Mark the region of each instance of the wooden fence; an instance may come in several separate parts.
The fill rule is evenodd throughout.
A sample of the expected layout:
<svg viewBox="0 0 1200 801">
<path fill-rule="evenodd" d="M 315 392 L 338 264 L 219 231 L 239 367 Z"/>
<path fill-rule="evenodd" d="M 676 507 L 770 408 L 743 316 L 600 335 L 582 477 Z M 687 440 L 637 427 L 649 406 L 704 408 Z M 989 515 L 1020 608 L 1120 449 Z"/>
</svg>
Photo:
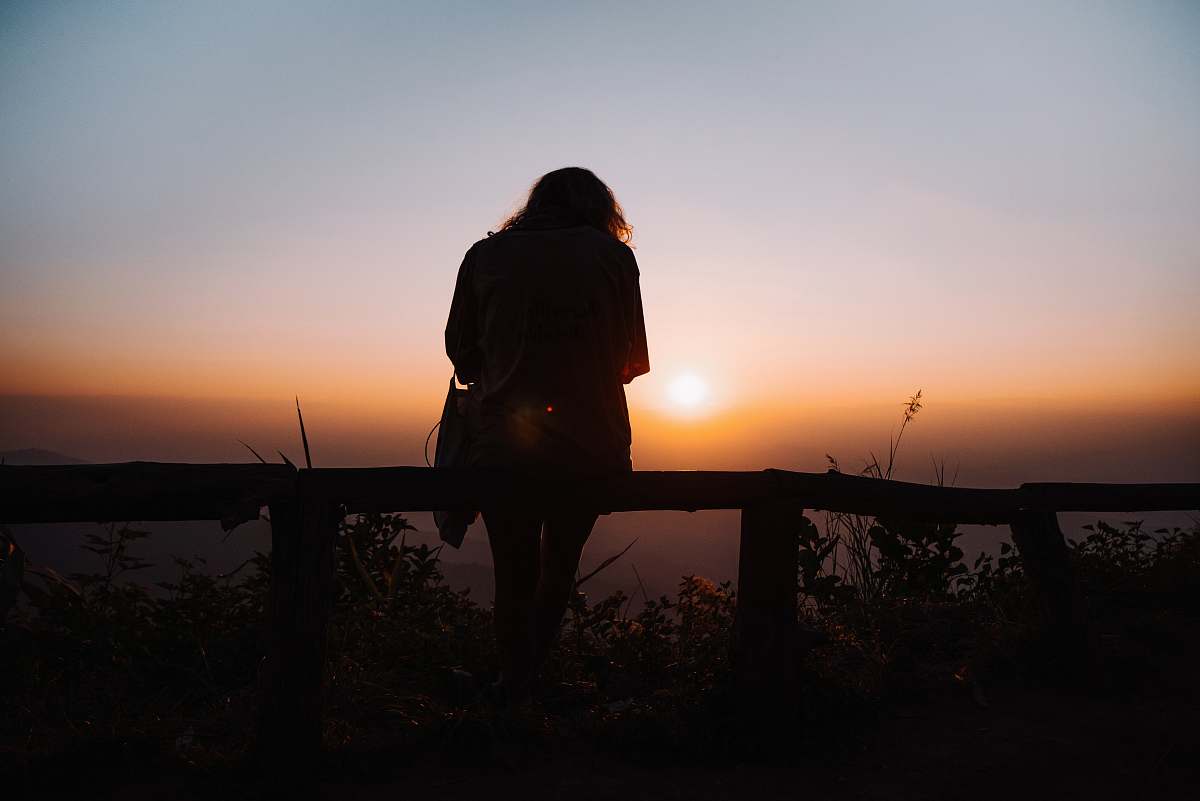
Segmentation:
<svg viewBox="0 0 1200 801">
<path fill-rule="evenodd" d="M 287 772 L 287 766 L 315 764 L 321 743 L 323 682 L 328 624 L 334 592 L 336 531 L 341 516 L 366 511 L 403 512 L 442 510 L 586 508 L 599 511 L 742 509 L 737 606 L 733 649 L 735 688 L 752 708 L 759 702 L 782 707 L 794 693 L 797 604 L 797 517 L 806 509 L 846 512 L 901 520 L 1009 525 L 1046 622 L 1067 643 L 1081 638 L 1082 612 L 1057 513 L 1067 511 L 1118 512 L 1200 509 L 1200 484 L 1025 484 L 1015 489 L 981 489 L 931 486 L 832 473 L 818 474 L 771 470 L 756 472 L 638 472 L 604 481 L 521 476 L 513 473 L 407 467 L 297 470 L 288 465 L 139 463 L 34 467 L 0 466 L 0 522 L 15 523 L 220 519 L 227 529 L 255 518 L 268 506 L 272 529 L 272 580 L 264 658 L 260 673 L 259 748 L 268 767 Z"/>
</svg>

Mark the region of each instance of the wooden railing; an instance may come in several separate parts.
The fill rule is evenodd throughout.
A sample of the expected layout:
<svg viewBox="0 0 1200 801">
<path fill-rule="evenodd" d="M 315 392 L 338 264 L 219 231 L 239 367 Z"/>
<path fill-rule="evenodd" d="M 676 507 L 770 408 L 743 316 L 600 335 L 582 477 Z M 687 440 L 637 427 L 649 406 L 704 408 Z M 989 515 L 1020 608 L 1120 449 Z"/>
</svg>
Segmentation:
<svg viewBox="0 0 1200 801">
<path fill-rule="evenodd" d="M 321 743 L 323 678 L 328 624 L 334 592 L 334 545 L 340 517 L 363 511 L 400 512 L 441 510 L 584 508 L 599 511 L 742 509 L 737 606 L 733 651 L 735 687 L 750 707 L 785 707 L 794 694 L 797 605 L 797 518 L 806 509 L 847 512 L 899 520 L 1009 525 L 1046 623 L 1065 644 L 1082 640 L 1082 611 L 1057 513 L 1063 511 L 1120 512 L 1200 509 L 1200 484 L 1025 484 L 1012 490 L 939 487 L 832 473 L 818 474 L 771 470 L 756 472 L 642 472 L 601 480 L 535 477 L 499 472 L 401 467 L 296 470 L 289 465 L 128 463 L 124 464 L 35 467 L 0 466 L 0 523 L 29 523 L 82 521 L 221 520 L 226 529 L 258 517 L 262 507 L 269 507 L 272 530 L 272 580 L 265 652 L 260 673 L 259 749 L 269 768 L 314 763 Z"/>
</svg>

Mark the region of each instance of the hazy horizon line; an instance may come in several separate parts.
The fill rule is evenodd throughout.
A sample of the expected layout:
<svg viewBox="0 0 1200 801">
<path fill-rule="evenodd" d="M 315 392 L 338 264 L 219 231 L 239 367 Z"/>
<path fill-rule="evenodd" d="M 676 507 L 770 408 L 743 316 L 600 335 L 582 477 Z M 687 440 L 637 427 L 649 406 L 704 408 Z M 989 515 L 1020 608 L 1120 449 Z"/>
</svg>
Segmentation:
<svg viewBox="0 0 1200 801">
<path fill-rule="evenodd" d="M 1167 395 L 1153 395 L 1128 391 L 1116 392 L 1110 388 L 1094 394 L 1034 393 L 988 394 L 965 396 L 961 394 L 937 395 L 922 387 L 916 387 L 903 397 L 898 396 L 884 400 L 880 394 L 858 393 L 848 401 L 838 400 L 828 394 L 809 394 L 787 403 L 750 399 L 726 404 L 722 409 L 800 409 L 806 406 L 827 406 L 878 407 L 882 405 L 903 405 L 907 397 L 919 390 L 923 391 L 927 402 L 943 405 L 972 405 L 1034 402 L 1062 406 L 1103 401 L 1112 403 L 1135 402 L 1161 405 L 1196 404 L 1200 412 L 1200 383 L 1195 387 Z M 240 394 L 100 392 L 48 392 L 0 390 L 0 399 L 126 400 L 135 401 L 190 401 L 264 403 L 285 402 L 291 406 L 298 399 L 304 404 L 306 396 L 303 392 L 277 395 Z M 369 406 L 388 401 L 371 398 L 358 399 L 317 394 L 308 396 L 310 403 L 326 406 Z M 638 404 L 631 400 L 629 405 L 651 413 L 656 411 L 655 404 Z M 439 385 L 417 394 L 444 394 L 444 385 Z M 711 416 L 720 416 L 721 410 Z"/>
</svg>

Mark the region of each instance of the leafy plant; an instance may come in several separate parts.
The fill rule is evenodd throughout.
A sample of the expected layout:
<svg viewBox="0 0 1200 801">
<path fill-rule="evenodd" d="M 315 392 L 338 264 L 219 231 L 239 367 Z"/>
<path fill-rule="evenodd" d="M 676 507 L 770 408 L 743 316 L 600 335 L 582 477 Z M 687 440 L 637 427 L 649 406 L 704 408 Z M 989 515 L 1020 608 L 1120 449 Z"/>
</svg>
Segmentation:
<svg viewBox="0 0 1200 801">
<path fill-rule="evenodd" d="M 837 532 L 822 534 L 816 525 L 806 516 L 801 516 L 798 525 L 798 589 L 802 605 L 813 605 L 820 610 L 843 603 L 853 597 L 855 589 L 844 582 L 844 576 L 836 575 L 836 563 L 831 563 L 833 555 L 842 542 Z"/>
<path fill-rule="evenodd" d="M 1112 593 L 1145 592 L 1152 589 L 1157 592 L 1182 592 L 1195 588 L 1195 577 L 1200 570 L 1200 525 L 1188 530 L 1177 527 L 1146 532 L 1142 521 L 1125 521 L 1121 527 L 1099 520 L 1082 528 L 1089 533 L 1082 540 L 1068 539 L 1072 557 L 1086 591 L 1093 593 Z M 1182 582 L 1191 582 L 1191 588 Z"/>
<path fill-rule="evenodd" d="M 867 535 L 878 556 L 873 582 L 876 591 L 885 597 L 900 597 L 924 600 L 945 599 L 951 595 L 959 579 L 969 571 L 962 561 L 964 553 L 955 543 L 959 533 L 954 524 L 926 524 L 909 521 L 905 522 L 877 521 L 867 529 Z"/>
</svg>

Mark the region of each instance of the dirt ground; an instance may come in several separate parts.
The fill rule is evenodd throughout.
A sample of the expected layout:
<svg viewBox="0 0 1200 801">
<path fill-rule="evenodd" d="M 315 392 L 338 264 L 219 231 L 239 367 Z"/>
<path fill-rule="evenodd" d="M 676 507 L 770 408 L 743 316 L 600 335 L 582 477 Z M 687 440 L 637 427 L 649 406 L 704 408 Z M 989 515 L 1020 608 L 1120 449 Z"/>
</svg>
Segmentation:
<svg viewBox="0 0 1200 801">
<path fill-rule="evenodd" d="M 713 770 L 695 766 L 654 769 L 596 755 L 574 754 L 521 770 L 422 773 L 402 785 L 329 785 L 324 788 L 330 799 L 383 799 L 403 796 L 474 800 L 482 796 L 534 799 L 842 799 L 1075 798 L 1200 798 L 1200 711 L 1194 702 L 1165 700 L 1121 703 L 1038 694 L 992 699 L 987 710 L 968 702 L 892 712 L 857 756 L 822 764 L 798 754 L 793 766 L 745 764 Z"/>
<path fill-rule="evenodd" d="M 316 787 L 314 797 L 355 801 L 416 798 L 445 800 L 486 798 L 599 800 L 744 799 L 987 799 L 1139 799 L 1200 797 L 1200 710 L 1194 697 L 1148 692 L 1141 699 L 1118 700 L 1040 690 L 1019 690 L 988 697 L 986 707 L 967 696 L 914 707 L 889 709 L 855 752 L 844 756 L 817 758 L 799 751 L 790 762 L 650 767 L 571 743 L 544 753 L 526 751 L 510 760 L 498 758 L 485 765 L 434 760 L 407 765 L 383 783 L 360 782 L 348 777 Z M 240 781 L 227 784 L 210 777 L 201 781 L 163 778 L 152 783 L 127 785 L 114 797 L 135 800 L 188 797 L 259 798 L 262 791 Z"/>
</svg>

